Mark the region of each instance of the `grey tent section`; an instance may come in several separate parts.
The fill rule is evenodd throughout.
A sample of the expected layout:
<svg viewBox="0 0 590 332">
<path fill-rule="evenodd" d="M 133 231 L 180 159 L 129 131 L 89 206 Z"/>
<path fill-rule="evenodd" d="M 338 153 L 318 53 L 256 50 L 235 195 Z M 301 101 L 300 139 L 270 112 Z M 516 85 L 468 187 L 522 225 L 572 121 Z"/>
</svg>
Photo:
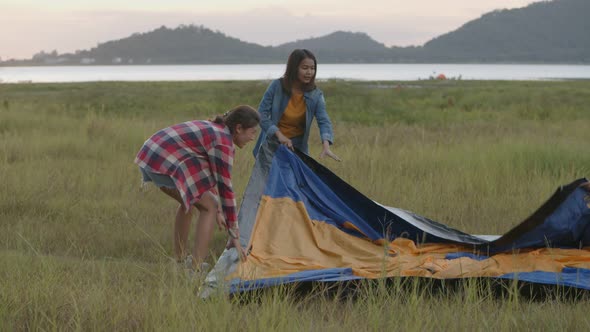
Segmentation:
<svg viewBox="0 0 590 332">
<path fill-rule="evenodd" d="M 277 139 L 271 139 L 262 144 L 258 152 L 251 176 L 246 187 L 240 207 L 238 215 L 238 223 L 240 230 L 240 243 L 245 249 L 249 242 L 254 225 L 261 198 L 265 189 L 266 184 L 274 153 L 280 144 Z"/>
<path fill-rule="evenodd" d="M 238 215 L 238 223 L 240 230 L 240 242 L 243 248 L 247 249 L 256 218 L 261 198 L 265 188 L 274 153 L 280 144 L 277 139 L 269 139 L 261 146 L 258 152 L 251 176 L 246 187 L 240 207 Z M 200 294 L 201 298 L 206 298 L 212 295 L 219 288 L 224 288 L 223 282 L 226 276 L 234 272 L 239 261 L 238 253 L 235 248 L 229 248 L 224 250 L 218 259 L 213 269 L 209 272 L 201 289 Z"/>
<path fill-rule="evenodd" d="M 219 292 L 228 293 L 229 291 L 229 287 L 225 282 L 225 276 L 234 272 L 239 262 L 238 252 L 234 247 L 229 249 L 225 249 L 217 261 L 213 269 L 208 273 L 202 286 L 199 290 L 199 297 L 204 298 L 202 299 L 208 298 L 214 294 Z"/>
</svg>

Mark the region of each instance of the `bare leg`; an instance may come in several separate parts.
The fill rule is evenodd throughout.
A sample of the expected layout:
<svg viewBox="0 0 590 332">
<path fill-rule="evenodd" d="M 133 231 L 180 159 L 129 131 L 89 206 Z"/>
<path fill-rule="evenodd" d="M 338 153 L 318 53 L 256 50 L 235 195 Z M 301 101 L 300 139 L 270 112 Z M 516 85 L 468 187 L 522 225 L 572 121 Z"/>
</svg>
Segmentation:
<svg viewBox="0 0 590 332">
<path fill-rule="evenodd" d="M 183 258 L 187 256 L 189 251 L 187 247 L 189 231 L 194 208 L 192 208 L 186 213 L 183 205 L 179 205 L 177 209 L 175 221 L 174 232 L 174 248 L 175 256 L 176 260 L 180 262 Z"/>
<path fill-rule="evenodd" d="M 212 193 L 206 192 L 198 202 L 193 205 L 199 210 L 198 223 L 196 229 L 192 253 L 193 263 L 192 261 L 193 268 L 198 269 L 207 257 L 209 249 L 209 244 L 212 237 L 216 222 L 218 201 Z M 177 260 L 182 259 L 187 252 L 186 246 L 193 210 L 192 206 L 188 213 L 185 213 L 183 202 L 177 189 L 173 189 L 161 187 L 161 191 L 173 198 L 179 203 L 176 216 L 174 232 L 175 255 Z"/>
<path fill-rule="evenodd" d="M 211 193 L 207 192 L 202 197 L 200 201 L 195 204 L 195 205 L 199 211 L 198 222 L 196 229 L 192 254 L 193 258 L 193 267 L 199 268 L 206 258 L 209 252 L 209 245 L 216 224 L 217 210 L 217 200 Z"/>
<path fill-rule="evenodd" d="M 180 195 L 177 189 L 173 189 L 164 187 L 161 187 L 160 190 L 169 196 L 175 199 L 179 204 L 176 213 L 173 236 L 174 240 L 174 251 L 176 260 L 180 262 L 187 255 L 189 251 L 187 247 L 189 231 L 194 208 L 192 207 L 186 212 Z"/>
</svg>

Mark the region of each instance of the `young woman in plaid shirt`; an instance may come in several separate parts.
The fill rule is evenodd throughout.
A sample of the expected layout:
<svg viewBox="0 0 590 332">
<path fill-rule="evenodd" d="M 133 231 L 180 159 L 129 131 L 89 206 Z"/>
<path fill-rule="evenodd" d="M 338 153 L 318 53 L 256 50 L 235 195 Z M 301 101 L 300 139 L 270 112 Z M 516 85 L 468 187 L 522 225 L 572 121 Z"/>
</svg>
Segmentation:
<svg viewBox="0 0 590 332">
<path fill-rule="evenodd" d="M 257 111 L 249 106 L 242 105 L 235 108 L 211 121 L 190 121 L 174 125 L 158 131 L 146 141 L 136 156 L 135 163 L 139 165 L 144 182 L 153 182 L 162 192 L 176 200 L 179 204 L 176 214 L 174 230 L 174 248 L 177 261 L 182 261 L 189 252 L 186 247 L 191 220 L 195 207 L 199 212 L 193 248 L 191 265 L 194 270 L 200 270 L 208 253 L 209 242 L 213 234 L 215 222 L 221 227 L 227 228 L 231 242 L 243 259 L 245 255 L 239 241 L 235 196 L 231 182 L 231 170 L 234 158 L 235 146 L 242 148 L 249 142 L 255 139 L 260 119 Z"/>
</svg>

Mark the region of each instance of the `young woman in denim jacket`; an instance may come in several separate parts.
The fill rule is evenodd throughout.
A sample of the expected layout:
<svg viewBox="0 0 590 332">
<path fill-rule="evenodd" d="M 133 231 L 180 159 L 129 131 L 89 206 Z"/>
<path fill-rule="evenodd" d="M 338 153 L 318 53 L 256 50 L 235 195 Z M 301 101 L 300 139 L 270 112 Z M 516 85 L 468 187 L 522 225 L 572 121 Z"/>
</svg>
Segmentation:
<svg viewBox="0 0 590 332">
<path fill-rule="evenodd" d="M 282 78 L 273 81 L 267 89 L 258 108 L 261 118 L 261 132 L 253 152 L 255 156 L 263 142 L 268 139 L 277 139 L 279 143 L 291 149 L 295 147 L 307 154 L 309 134 L 313 118 L 317 120 L 323 148 L 319 158 L 329 157 L 340 162 L 340 158 L 330 150 L 330 146 L 333 142 L 333 131 L 331 122 L 327 113 L 323 93 L 315 84 L 317 62 L 313 53 L 305 49 L 295 49 L 289 56 L 285 72 Z"/>
</svg>

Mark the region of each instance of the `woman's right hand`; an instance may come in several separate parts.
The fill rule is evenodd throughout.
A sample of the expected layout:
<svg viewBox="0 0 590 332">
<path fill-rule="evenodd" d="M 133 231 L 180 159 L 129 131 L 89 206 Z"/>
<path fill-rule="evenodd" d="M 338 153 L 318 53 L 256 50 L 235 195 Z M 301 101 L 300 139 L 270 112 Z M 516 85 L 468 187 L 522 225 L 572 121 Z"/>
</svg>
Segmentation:
<svg viewBox="0 0 590 332">
<path fill-rule="evenodd" d="M 292 141 L 279 131 L 276 131 L 276 134 L 275 134 L 281 144 L 292 150 L 293 150 L 293 146 Z"/>
<path fill-rule="evenodd" d="M 221 209 L 218 209 L 216 217 L 216 221 L 219 229 L 220 231 L 225 229 L 227 227 L 225 219 Z"/>
</svg>

